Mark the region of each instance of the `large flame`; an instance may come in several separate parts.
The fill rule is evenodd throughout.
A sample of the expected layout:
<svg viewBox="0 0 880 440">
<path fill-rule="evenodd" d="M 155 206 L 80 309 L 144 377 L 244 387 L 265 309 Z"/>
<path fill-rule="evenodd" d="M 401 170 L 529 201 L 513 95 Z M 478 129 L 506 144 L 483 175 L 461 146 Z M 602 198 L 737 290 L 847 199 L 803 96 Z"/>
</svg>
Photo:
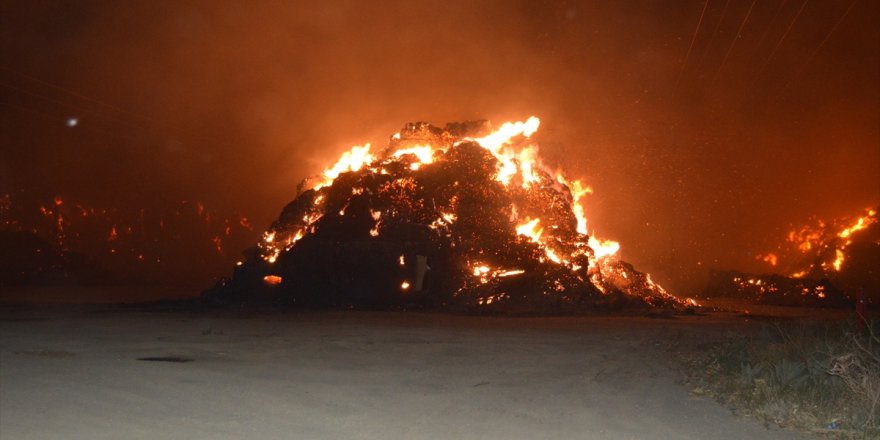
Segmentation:
<svg viewBox="0 0 880 440">
<path fill-rule="evenodd" d="M 542 180 L 537 170 L 548 170 L 539 160 L 537 146 L 529 142 L 529 138 L 536 133 L 540 125 L 539 118 L 532 116 L 524 121 L 506 122 L 493 132 L 479 138 L 466 138 L 458 142 L 475 142 L 492 154 L 498 161 L 495 179 L 507 187 L 517 185 L 526 189 Z M 340 174 L 367 168 L 374 172 L 384 174 L 387 160 L 411 157 L 410 169 L 417 170 L 423 165 L 433 163 L 435 154 L 446 151 L 446 147 L 428 144 L 406 145 L 392 151 L 385 156 L 389 159 L 381 160 L 369 151 L 371 146 L 368 142 L 362 146 L 358 145 L 343 153 L 334 165 L 324 170 L 318 183 L 312 187 L 316 190 L 330 186 Z M 531 218 L 519 219 L 515 209 L 511 220 L 517 221 L 516 232 L 541 245 L 548 259 L 560 264 L 567 264 L 571 256 L 560 256 L 548 235 L 543 234 L 542 218 Z M 318 196 L 314 202 L 316 210 L 305 219 L 305 227 L 296 231 L 294 235 L 281 242 L 274 240 L 275 232 L 266 234 L 261 244 L 265 260 L 273 264 L 281 251 L 290 249 L 321 216 L 320 206 L 323 196 Z M 592 193 L 592 188 L 580 181 L 567 179 L 561 172 L 547 174 L 555 177 L 555 182 L 549 182 L 567 187 L 572 197 L 571 210 L 577 221 L 576 229 L 579 234 L 587 236 L 587 221 L 583 200 L 585 196 Z M 591 266 L 598 267 L 600 260 L 615 256 L 621 247 L 618 242 L 596 238 L 595 233 L 587 238 L 586 245 L 594 251 Z M 431 225 L 437 227 L 455 221 L 455 213 L 445 213 Z M 382 213 L 372 212 L 376 225 L 370 232 L 371 236 L 378 237 Z M 401 135 L 397 132 L 391 140 L 399 140 Z M 344 207 L 339 214 L 344 215 Z"/>
<path fill-rule="evenodd" d="M 348 239 L 356 249 L 375 242 L 378 250 L 411 242 L 404 238 L 424 227 L 431 232 L 431 246 L 440 256 L 455 256 L 443 264 L 459 287 L 450 294 L 477 295 L 472 302 L 483 305 L 521 301 L 507 286 L 522 290 L 530 283 L 541 286 L 537 293 L 577 304 L 584 295 L 599 295 L 609 302 L 623 295 L 650 304 L 683 304 L 646 276 L 619 259 L 620 243 L 599 238 L 589 227 L 584 201 L 593 189 L 581 181 L 567 178 L 561 171 L 553 171 L 541 162 L 533 136 L 541 125 L 537 116 L 522 121 L 506 122 L 493 131 L 485 121 L 448 124 L 444 130 L 426 123 L 408 123 L 402 132 L 392 135 L 387 149 L 372 153 L 369 144 L 353 147 L 345 153 L 288 206 L 260 243 L 260 263 L 268 273 L 290 273 L 288 264 L 309 257 L 292 252 L 290 260 L 278 261 L 304 238 L 314 236 L 317 242 L 336 246 Z M 395 279 L 401 293 L 419 293 L 424 286 L 408 256 L 397 254 L 394 266 L 407 273 Z"/>
</svg>

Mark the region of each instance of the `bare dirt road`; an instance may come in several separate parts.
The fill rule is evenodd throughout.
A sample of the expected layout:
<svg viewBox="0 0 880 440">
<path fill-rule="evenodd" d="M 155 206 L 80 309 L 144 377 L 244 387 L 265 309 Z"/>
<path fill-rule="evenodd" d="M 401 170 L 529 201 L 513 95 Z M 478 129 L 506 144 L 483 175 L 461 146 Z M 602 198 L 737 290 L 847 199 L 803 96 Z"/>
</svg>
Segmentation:
<svg viewBox="0 0 880 440">
<path fill-rule="evenodd" d="M 160 313 L 104 307 L 69 306 L 42 308 L 0 307 L 0 439 L 17 439 L 515 439 L 791 439 L 808 437 L 762 426 L 756 421 L 737 417 L 711 400 L 690 396 L 679 380 L 668 344 L 749 324 L 702 316 L 653 319 L 638 317 L 499 318 L 396 312 L 322 312 L 274 314 Z M 137 359 L 165 357 L 188 362 L 145 361 Z"/>
</svg>

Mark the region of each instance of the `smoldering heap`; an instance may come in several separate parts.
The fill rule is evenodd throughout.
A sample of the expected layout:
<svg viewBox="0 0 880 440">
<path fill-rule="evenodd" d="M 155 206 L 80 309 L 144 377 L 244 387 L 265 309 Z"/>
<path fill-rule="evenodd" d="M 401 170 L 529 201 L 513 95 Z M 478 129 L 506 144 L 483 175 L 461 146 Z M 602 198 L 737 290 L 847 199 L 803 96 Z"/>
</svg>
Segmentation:
<svg viewBox="0 0 880 440">
<path fill-rule="evenodd" d="M 876 305 L 880 302 L 880 225 L 877 208 L 868 208 L 862 214 L 831 220 L 815 220 L 809 224 L 790 230 L 785 238 L 773 251 L 756 257 L 767 264 L 770 273 L 757 274 L 734 271 L 713 271 L 710 275 L 710 281 L 702 296 L 707 297 L 737 297 L 764 304 L 839 307 L 846 307 L 858 302 L 865 302 Z"/>
<path fill-rule="evenodd" d="M 692 304 L 674 297 L 617 256 L 618 244 L 588 236 L 580 198 L 591 190 L 577 181 L 568 181 L 559 173 L 552 173 L 537 160 L 537 147 L 529 140 L 540 124 L 537 118 L 506 124 L 494 131 L 487 121 L 451 123 L 441 128 L 422 122 L 410 123 L 391 138 L 387 147 L 374 156 L 369 145 L 354 147 L 320 178 L 304 181 L 295 200 L 288 204 L 257 246 L 246 252 L 247 260 L 238 264 L 231 279 L 222 280 L 205 298 L 222 303 L 260 301 L 284 306 L 377 307 L 415 307 L 524 313 L 559 313 L 600 308 L 647 307 L 682 309 Z"/>
</svg>

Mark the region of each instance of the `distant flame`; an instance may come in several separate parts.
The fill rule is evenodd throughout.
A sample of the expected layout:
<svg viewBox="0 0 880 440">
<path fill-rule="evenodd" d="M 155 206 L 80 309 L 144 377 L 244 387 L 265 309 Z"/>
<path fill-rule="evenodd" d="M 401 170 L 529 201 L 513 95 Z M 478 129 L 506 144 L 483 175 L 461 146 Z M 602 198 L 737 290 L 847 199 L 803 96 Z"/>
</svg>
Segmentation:
<svg viewBox="0 0 880 440">
<path fill-rule="evenodd" d="M 844 267 L 847 247 L 852 244 L 853 236 L 878 221 L 876 211 L 872 209 L 867 209 L 866 214 L 844 222 L 838 221 L 827 222 L 820 220 L 813 225 L 808 225 L 792 230 L 787 234 L 786 241 L 792 245 L 797 252 L 811 256 L 811 262 L 808 267 L 791 274 L 792 278 L 802 278 L 808 275 L 831 270 L 838 272 Z M 757 258 L 775 267 L 780 258 L 774 253 L 757 256 Z"/>
<path fill-rule="evenodd" d="M 776 266 L 778 263 L 778 256 L 773 253 L 769 253 L 767 254 L 762 255 L 758 255 L 757 254 L 756 259 L 767 263 L 771 265 L 772 266 Z"/>
</svg>

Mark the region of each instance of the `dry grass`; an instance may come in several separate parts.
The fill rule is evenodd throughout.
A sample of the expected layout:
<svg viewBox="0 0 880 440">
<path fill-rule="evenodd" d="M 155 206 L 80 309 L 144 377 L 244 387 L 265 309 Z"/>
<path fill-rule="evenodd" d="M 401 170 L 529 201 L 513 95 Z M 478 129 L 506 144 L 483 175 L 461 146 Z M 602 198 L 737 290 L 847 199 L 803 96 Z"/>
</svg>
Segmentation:
<svg viewBox="0 0 880 440">
<path fill-rule="evenodd" d="M 850 327 L 818 325 L 785 325 L 776 323 L 766 326 L 756 335 L 729 334 L 680 354 L 687 376 L 687 381 L 695 393 L 710 396 L 732 408 L 736 412 L 754 417 L 766 423 L 806 431 L 822 433 L 832 438 L 847 439 L 880 438 L 880 340 L 877 336 L 877 327 L 869 325 L 866 334 L 858 335 Z"/>
<path fill-rule="evenodd" d="M 849 390 L 854 401 L 861 405 L 861 409 L 865 416 L 866 427 L 877 431 L 880 424 L 878 417 L 878 404 L 880 404 L 880 340 L 874 331 L 873 326 L 868 326 L 868 335 L 863 337 L 853 336 L 849 338 L 849 351 L 832 359 L 831 367 L 828 371 L 831 375 L 840 378 Z"/>
</svg>

